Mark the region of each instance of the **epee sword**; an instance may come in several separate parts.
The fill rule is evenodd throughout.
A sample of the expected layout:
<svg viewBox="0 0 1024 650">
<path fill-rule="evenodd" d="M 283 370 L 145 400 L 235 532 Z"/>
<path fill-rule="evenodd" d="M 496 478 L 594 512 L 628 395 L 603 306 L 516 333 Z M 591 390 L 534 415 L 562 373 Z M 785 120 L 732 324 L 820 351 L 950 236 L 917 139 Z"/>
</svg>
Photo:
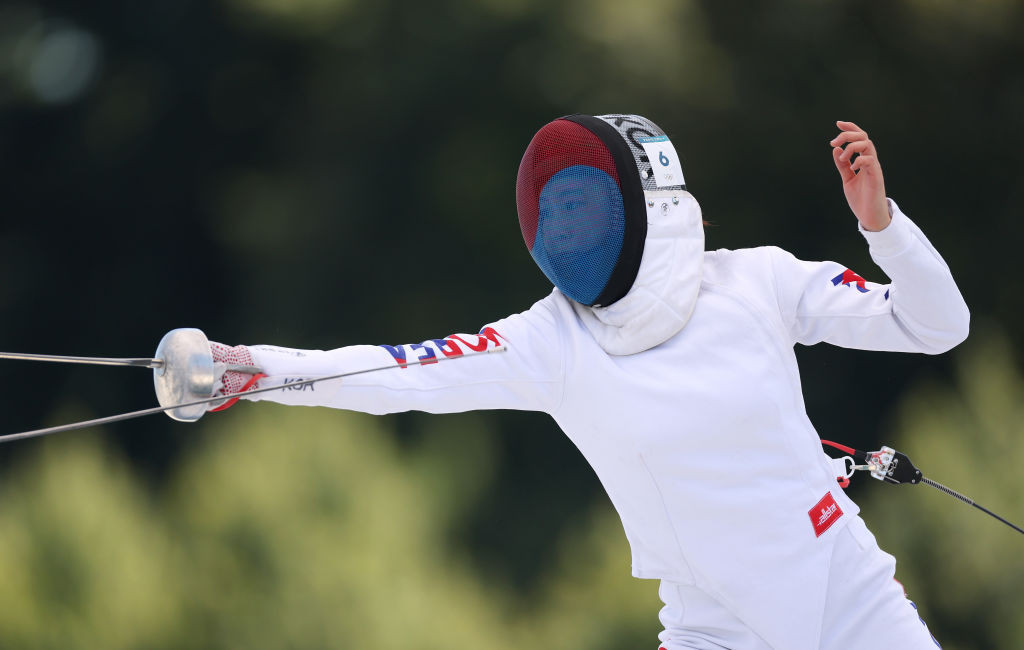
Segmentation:
<svg viewBox="0 0 1024 650">
<path fill-rule="evenodd" d="M 293 382 L 283 386 L 274 386 L 224 395 L 213 396 L 215 380 L 214 363 L 208 339 L 201 330 L 189 328 L 171 330 L 161 340 L 154 358 L 118 359 L 87 357 L 56 357 L 49 355 L 13 355 L 0 357 L 48 361 L 63 361 L 77 359 L 69 363 L 92 363 L 96 365 L 126 365 L 153 368 L 155 388 L 160 406 L 106 417 L 18 433 L 0 435 L 0 443 L 91 427 L 145 416 L 162 412 L 179 421 L 196 421 L 205 413 L 209 404 L 271 391 L 289 389 L 310 384 L 390 369 L 429 364 L 504 351 L 506 346 L 500 345 L 449 357 L 434 357 L 411 361 L 393 362 L 387 365 L 351 371 Z M 225 365 L 225 371 L 247 372 L 253 374 L 261 372 L 261 368 L 241 365 Z"/>
<path fill-rule="evenodd" d="M 148 368 L 157 368 L 163 366 L 164 360 L 155 358 L 120 358 L 50 355 L 27 353 L 0 352 L 0 359 L 4 359 L 45 362 L 111 366 L 126 366 Z"/>
<path fill-rule="evenodd" d="M 153 369 L 163 368 L 165 362 L 162 358 L 123 358 L 53 355 L 22 353 L 0 352 L 0 359 L 63 363 L 85 365 L 116 366 L 138 367 Z M 225 371 L 253 373 L 260 371 L 256 367 L 244 365 L 228 364 Z"/>
</svg>

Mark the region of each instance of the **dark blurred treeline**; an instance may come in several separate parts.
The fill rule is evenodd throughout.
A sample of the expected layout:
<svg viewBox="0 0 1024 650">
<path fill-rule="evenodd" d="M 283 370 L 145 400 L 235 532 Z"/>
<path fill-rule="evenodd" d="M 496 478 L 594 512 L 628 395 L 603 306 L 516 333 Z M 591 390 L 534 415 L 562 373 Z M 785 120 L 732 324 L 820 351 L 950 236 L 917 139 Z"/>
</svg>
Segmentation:
<svg viewBox="0 0 1024 650">
<path fill-rule="evenodd" d="M 690 187 L 704 208 L 710 248 L 777 244 L 806 259 L 834 259 L 880 281 L 846 206 L 828 150 L 836 118 L 858 121 L 877 142 L 890 195 L 919 223 L 950 264 L 975 318 L 970 347 L 992 330 L 1006 333 L 1008 357 L 1019 358 L 1023 299 L 1014 270 L 1024 232 L 1018 213 L 1024 201 L 1024 71 L 1024 3 L 1010 0 L 787 1 L 743 3 L 686 0 L 533 2 L 529 0 L 250 0 L 81 3 L 7 0 L 0 7 L 0 349 L 61 354 L 143 356 L 171 327 L 198 326 L 218 341 L 326 348 L 355 343 L 400 343 L 465 331 L 527 307 L 550 290 L 523 247 L 515 214 L 514 180 L 521 153 L 539 126 L 566 113 L 632 112 L 647 115 L 674 137 Z M 528 590 L 536 579 L 556 537 L 602 495 L 590 469 L 545 416 L 493 412 L 474 421 L 497 445 L 492 481 L 457 535 L 472 550 L 480 571 Z M 800 351 L 808 410 L 823 436 L 870 448 L 882 442 L 893 410 L 912 385 L 949 378 L 950 359 L 818 348 Z M 2 363 L 4 433 L 151 406 L 156 403 L 146 371 Z M 198 429 L 157 417 L 70 435 L 113 440 L 158 490 L 183 454 L 216 434 L 216 421 Z M 446 427 L 446 420 L 411 414 L 384 418 L 404 445 Z M 4 446 L 0 471 L 8 471 L 42 442 Z M 229 426 L 239 412 L 208 417 Z"/>
</svg>

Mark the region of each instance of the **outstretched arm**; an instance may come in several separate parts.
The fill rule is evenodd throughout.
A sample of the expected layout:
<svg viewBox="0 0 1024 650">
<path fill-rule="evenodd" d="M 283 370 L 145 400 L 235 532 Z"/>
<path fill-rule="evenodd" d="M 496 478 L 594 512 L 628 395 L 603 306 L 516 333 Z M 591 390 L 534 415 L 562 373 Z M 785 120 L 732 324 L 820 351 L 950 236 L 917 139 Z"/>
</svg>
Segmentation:
<svg viewBox="0 0 1024 650">
<path fill-rule="evenodd" d="M 563 372 L 558 316 L 549 298 L 536 303 L 530 310 L 490 324 L 477 334 L 458 334 L 406 345 L 356 345 L 330 350 L 304 350 L 263 345 L 239 346 L 227 350 L 249 355 L 249 363 L 263 370 L 257 386 L 261 389 L 278 386 L 282 389 L 260 393 L 248 398 L 294 405 L 325 406 L 378 414 L 415 410 L 437 413 L 489 409 L 552 411 L 561 400 Z M 223 394 L 240 389 L 247 376 L 225 373 Z M 311 384 L 298 382 L 371 368 L 387 369 Z M 496 354 L 479 354 L 500 347 L 504 350 Z M 216 360 L 219 344 L 213 344 Z"/>
</svg>

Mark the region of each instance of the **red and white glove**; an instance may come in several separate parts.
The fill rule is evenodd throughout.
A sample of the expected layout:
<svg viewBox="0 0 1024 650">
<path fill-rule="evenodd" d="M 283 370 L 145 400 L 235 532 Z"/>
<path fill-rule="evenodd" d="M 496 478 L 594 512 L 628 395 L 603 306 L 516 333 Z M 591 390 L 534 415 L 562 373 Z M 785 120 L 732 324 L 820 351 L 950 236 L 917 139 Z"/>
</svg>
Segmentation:
<svg viewBox="0 0 1024 650">
<path fill-rule="evenodd" d="M 213 396 L 224 395 L 246 392 L 257 389 L 259 380 L 267 376 L 259 371 L 249 347 L 242 345 L 232 347 L 210 340 L 210 346 L 214 362 L 215 379 Z M 207 409 L 211 412 L 221 411 L 231 407 L 238 401 L 239 397 L 235 397 L 218 403 L 214 403 Z M 243 372 L 243 368 L 254 372 Z"/>
</svg>

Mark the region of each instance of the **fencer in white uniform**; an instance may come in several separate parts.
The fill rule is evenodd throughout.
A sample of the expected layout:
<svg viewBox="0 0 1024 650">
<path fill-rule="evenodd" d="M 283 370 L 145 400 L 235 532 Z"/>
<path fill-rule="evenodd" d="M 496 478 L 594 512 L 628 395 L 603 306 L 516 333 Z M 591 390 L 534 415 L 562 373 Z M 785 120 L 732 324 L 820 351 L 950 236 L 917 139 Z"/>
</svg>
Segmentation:
<svg viewBox="0 0 1024 650">
<path fill-rule="evenodd" d="M 874 145 L 855 124 L 840 122 L 833 155 L 871 257 L 892 282 L 877 285 L 836 262 L 805 262 L 776 247 L 704 251 L 702 212 L 685 185 L 674 147 L 657 125 L 637 115 L 563 117 L 540 130 L 524 156 L 516 189 L 520 220 L 530 253 L 557 288 L 526 311 L 488 324 L 478 334 L 459 334 L 402 345 L 356 345 L 322 352 L 269 346 L 213 346 L 216 359 L 254 364 L 264 371 L 257 379 L 229 372 L 224 378 L 226 394 L 244 385 L 283 388 L 249 398 L 295 405 L 324 406 L 380 414 L 413 410 L 444 413 L 483 409 L 534 410 L 550 414 L 593 467 L 621 518 L 631 548 L 633 575 L 661 581 L 663 649 L 795 650 L 924 649 L 938 646 L 894 577 L 895 559 L 880 550 L 842 488 L 805 410 L 793 345 L 826 342 L 849 348 L 938 354 L 966 338 L 970 314 L 945 262 L 914 223 L 885 194 Z M 412 360 L 420 364 L 289 389 L 295 381 Z M 500 347 L 505 351 L 447 363 L 431 361 Z"/>
</svg>

